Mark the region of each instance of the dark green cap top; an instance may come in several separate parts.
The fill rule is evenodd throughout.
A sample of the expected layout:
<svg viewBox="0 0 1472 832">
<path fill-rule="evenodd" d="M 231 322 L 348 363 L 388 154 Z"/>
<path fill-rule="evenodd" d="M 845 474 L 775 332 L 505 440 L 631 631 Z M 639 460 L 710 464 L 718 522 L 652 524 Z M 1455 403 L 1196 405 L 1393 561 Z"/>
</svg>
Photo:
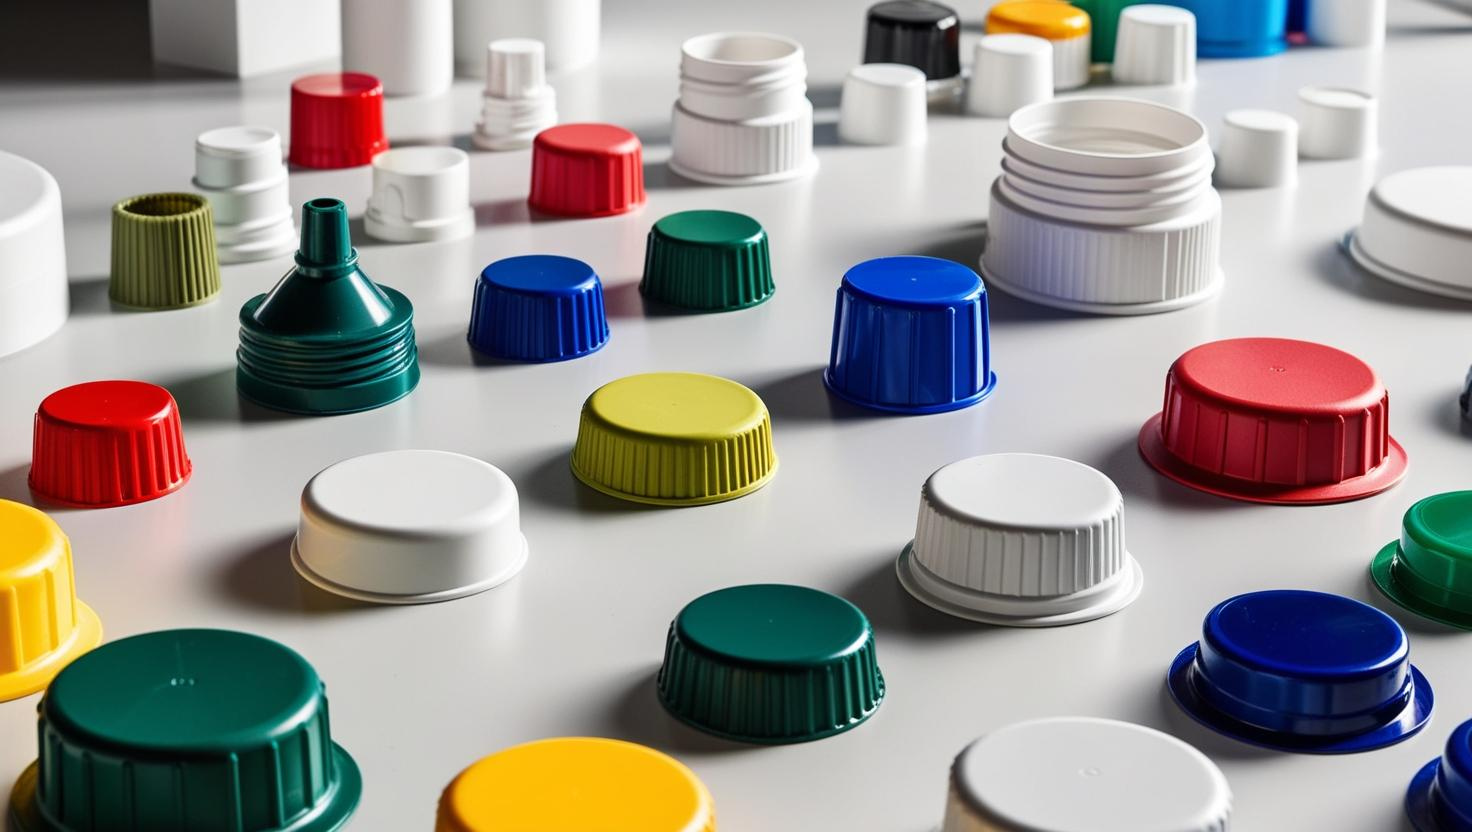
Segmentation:
<svg viewBox="0 0 1472 832">
<path fill-rule="evenodd" d="M 644 274 L 640 287 L 645 296 L 660 303 L 698 311 L 728 311 L 752 306 L 766 300 L 775 291 L 766 232 L 757 221 L 743 214 L 713 210 L 695 210 L 668 215 L 655 223 L 648 236 Z"/>
<path fill-rule="evenodd" d="M 1377 555 L 1372 564 L 1372 577 L 1385 594 L 1402 606 L 1422 616 L 1465 629 L 1472 629 L 1472 490 L 1438 494 L 1418 501 L 1404 515 L 1400 539 L 1387 545 Z"/>
<path fill-rule="evenodd" d="M 842 598 L 804 587 L 768 584 L 733 587 L 706 594 L 684 607 L 671 626 L 658 685 L 660 700 L 674 716 L 708 733 L 749 742 L 784 743 L 816 739 L 853 728 L 873 713 L 884 696 L 884 682 L 876 661 L 872 627 L 859 609 Z"/>
</svg>

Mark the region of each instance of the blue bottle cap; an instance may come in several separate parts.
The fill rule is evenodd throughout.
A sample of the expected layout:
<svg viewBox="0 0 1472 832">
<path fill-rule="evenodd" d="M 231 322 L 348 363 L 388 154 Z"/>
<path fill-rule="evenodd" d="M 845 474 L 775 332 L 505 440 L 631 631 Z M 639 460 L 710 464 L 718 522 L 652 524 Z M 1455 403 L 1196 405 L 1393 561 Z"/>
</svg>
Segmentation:
<svg viewBox="0 0 1472 832">
<path fill-rule="evenodd" d="M 609 336 L 601 282 L 589 264 L 567 257 L 548 255 L 528 255 L 497 260 L 485 268 L 476 284 L 468 340 L 475 349 L 494 358 L 524 362 L 550 362 L 576 358 L 597 351 L 607 343 Z"/>
<path fill-rule="evenodd" d="M 1412 736 L 1428 722 L 1433 704 L 1432 690 L 1420 672 L 1409 663 L 1409 642 L 1400 625 L 1384 613 L 1359 601 L 1331 594 L 1296 590 L 1273 590 L 1240 595 L 1218 604 L 1205 618 L 1202 640 L 1179 653 L 1168 676 L 1168 688 L 1179 706 L 1196 721 L 1237 740 L 1274 749 L 1310 753 L 1346 753 L 1384 747 Z"/>
<path fill-rule="evenodd" d="M 1161 0 L 1166 4 L 1190 10 L 1197 17 L 1197 55 L 1203 58 L 1242 58 L 1268 56 L 1282 52 L 1286 47 L 1286 31 L 1289 15 L 1289 0 L 1238 0 L 1234 2 L 1219 0 Z"/>
<path fill-rule="evenodd" d="M 997 380 L 990 366 L 988 309 L 985 285 L 975 271 L 951 261 L 924 256 L 898 256 L 874 259 L 856 265 L 846 273 L 838 290 L 829 367 L 824 375 L 825 386 L 837 396 L 864 407 L 904 414 L 919 414 L 949 411 L 975 404 L 992 392 Z"/>
<path fill-rule="evenodd" d="M 1472 832 L 1472 720 L 1458 726 L 1449 737 L 1442 756 L 1427 763 L 1414 777 L 1408 789 L 1406 800 L 1406 813 L 1417 832 Z"/>
</svg>

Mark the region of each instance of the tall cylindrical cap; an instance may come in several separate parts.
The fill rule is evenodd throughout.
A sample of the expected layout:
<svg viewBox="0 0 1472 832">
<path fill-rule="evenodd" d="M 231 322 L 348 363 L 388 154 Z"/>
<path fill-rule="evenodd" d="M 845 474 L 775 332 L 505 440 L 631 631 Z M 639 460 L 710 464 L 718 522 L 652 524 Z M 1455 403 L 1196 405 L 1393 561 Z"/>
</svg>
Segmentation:
<svg viewBox="0 0 1472 832">
<path fill-rule="evenodd" d="M 960 20 L 955 10 L 945 5 L 927 0 L 885 0 L 870 7 L 868 11 L 863 58 L 863 63 L 894 63 L 910 65 L 919 69 L 932 81 L 955 78 L 961 74 L 959 50 L 960 34 Z"/>
<path fill-rule="evenodd" d="M 0 702 L 15 699 L 44 689 L 61 669 L 101 641 L 101 626 L 97 615 L 76 597 L 72 552 L 68 538 L 49 516 L 28 506 L 0 498 L 0 619 L 7 622 L 6 638 L 0 642 Z"/>
<path fill-rule="evenodd" d="M 739 213 L 711 210 L 693 210 L 667 215 L 654 224 L 647 238 L 645 264 L 640 290 L 645 297 L 662 304 L 697 311 L 714 312 L 742 309 L 764 302 L 775 292 L 767 233 L 755 219 Z"/>
<path fill-rule="evenodd" d="M 1472 828 L 1472 721 L 1466 721 L 1455 728 L 1447 740 L 1442 755 L 1432 760 L 1419 770 L 1408 787 L 1405 804 L 1406 812 L 1416 832 L 1458 832 Z"/>
<path fill-rule="evenodd" d="M 61 389 L 44 398 L 35 416 L 32 465 L 29 476 L 30 489 L 40 498 L 61 505 L 85 508 L 115 507 L 156 499 L 182 488 L 192 474 L 192 464 L 186 452 L 177 404 L 167 389 L 139 381 L 92 381 Z"/>
<path fill-rule="evenodd" d="M 1303 29 L 1312 43 L 1322 46 L 1337 47 L 1383 47 L 1386 33 L 1387 0 L 1316 0 L 1306 4 Z"/>
<path fill-rule="evenodd" d="M 1390 542 L 1377 553 L 1370 566 L 1372 578 L 1383 593 L 1402 607 L 1421 616 L 1462 629 L 1472 629 L 1472 491 L 1458 491 L 1434 495 L 1416 502 L 1403 517 L 1400 540 Z"/>
<path fill-rule="evenodd" d="M 922 414 L 955 410 L 979 402 L 993 391 L 997 379 L 991 367 L 987 294 L 981 279 L 970 269 L 950 261 L 932 257 L 902 256 L 878 258 L 858 264 L 845 274 L 837 294 L 830 361 L 823 379 L 829 390 L 845 400 L 869 408 L 904 414 Z"/>
<path fill-rule="evenodd" d="M 1234 110 L 1225 115 L 1220 139 L 1215 176 L 1218 186 L 1245 188 L 1284 187 L 1296 184 L 1298 159 L 1298 122 L 1289 115 L 1267 110 Z"/>
<path fill-rule="evenodd" d="M 974 115 L 996 118 L 1006 117 L 1026 106 L 1050 100 L 1054 96 L 1053 47 L 1050 42 L 1036 36 L 1020 34 L 984 35 L 975 46 L 975 70 L 967 92 L 966 111 Z"/>
<path fill-rule="evenodd" d="M 1195 81 L 1197 39 L 1195 15 L 1189 10 L 1168 5 L 1140 4 L 1125 8 L 1120 18 L 1118 37 L 1112 70 L 1113 78 L 1120 83 L 1150 85 L 1186 85 Z"/>
<path fill-rule="evenodd" d="M 1091 71 L 1092 25 L 1088 12 L 1072 4 L 1058 0 L 1012 0 L 995 4 L 988 11 L 985 28 L 987 34 L 1023 34 L 1044 38 L 1052 43 L 1054 61 L 1053 78 L 1055 90 L 1073 89 L 1089 83 Z"/>
<path fill-rule="evenodd" d="M 469 157 L 464 151 L 451 147 L 423 146 L 387 150 L 373 158 L 373 191 L 364 220 L 365 229 L 370 236 L 392 242 L 422 242 L 447 240 L 467 236 L 474 231 L 475 220 L 469 199 Z"/>
<path fill-rule="evenodd" d="M 560 125 L 543 131 L 534 140 L 529 205 L 535 211 L 553 215 L 580 218 L 599 217 L 629 212 L 645 203 L 642 148 L 639 138 L 627 129 L 607 124 L 581 123 Z"/>
<path fill-rule="evenodd" d="M 760 489 L 774 477 L 779 463 L 773 447 L 771 420 L 766 406 L 754 392 L 735 382 L 710 375 L 666 372 L 628 376 L 601 386 L 585 401 L 571 461 L 572 473 L 583 483 L 610 496 L 641 503 L 668 506 L 701 505 L 735 499 Z"/>
<path fill-rule="evenodd" d="M 39 343 L 61 328 L 68 316 L 70 303 L 63 232 L 61 198 L 56 180 L 42 167 L 24 158 L 0 151 L 0 358 Z"/>
<path fill-rule="evenodd" d="M 1148 829 L 1178 832 L 1227 832 L 1233 796 L 1223 773 L 1207 756 L 1179 739 L 1147 727 L 1107 719 L 1066 717 L 1015 723 L 989 733 L 965 747 L 952 766 L 943 832 L 1137 832 Z"/>
<path fill-rule="evenodd" d="M 325 688 L 314 669 L 297 653 L 274 641 L 240 632 L 196 629 L 161 631 L 113 641 L 70 664 L 51 684 L 39 708 L 39 760 L 23 773 L 12 793 L 11 806 L 23 832 L 78 832 L 103 829 L 186 829 L 196 832 L 334 832 L 345 825 L 361 797 L 361 776 L 353 760 L 331 738 Z"/>
<path fill-rule="evenodd" d="M 1388 392 L 1372 368 L 1352 355 L 1321 344 L 1279 338 L 1245 338 L 1212 342 L 1192 349 L 1177 359 L 1168 372 L 1163 412 L 1149 420 L 1139 434 L 1140 453 L 1160 474 L 1189 487 L 1232 499 L 1281 504 L 1323 504 L 1359 499 L 1390 488 L 1403 478 L 1407 465 L 1406 453 L 1388 432 Z"/>
<path fill-rule="evenodd" d="M 1169 4 L 1187 9 L 1195 15 L 1197 23 L 1197 52 L 1203 58 L 1242 58 L 1267 56 L 1281 52 L 1286 48 L 1286 29 L 1289 0 L 1241 0 L 1229 3 L 1218 0 L 1170 0 Z"/>
<path fill-rule="evenodd" d="M 947 614 L 993 624 L 1031 627 L 1064 625 L 1088 621 L 1117 612 L 1137 598 L 1144 583 L 1139 565 L 1125 548 L 1123 497 L 1109 477 L 1082 463 L 1051 456 L 1012 453 L 977 456 L 950 464 L 933 473 L 922 489 L 915 537 L 896 561 L 899 581 L 916 599 Z"/>
<path fill-rule="evenodd" d="M 109 297 L 114 303 L 139 309 L 162 310 L 193 306 L 211 300 L 219 293 L 221 286 L 211 205 L 203 196 L 180 193 L 159 193 L 133 197 L 116 203 L 112 210 L 112 234 Z"/>
<path fill-rule="evenodd" d="M 857 66 L 850 70 L 843 85 L 838 130 L 840 138 L 850 143 L 878 145 L 910 145 L 924 143 L 927 135 L 927 97 L 925 77 L 920 70 L 906 65 L 871 63 Z"/>
<path fill-rule="evenodd" d="M 375 76 L 354 72 L 307 75 L 294 81 L 291 88 L 291 129 L 290 162 L 307 168 L 345 168 L 365 165 L 389 146 L 384 130 L 382 106 L 383 86 Z"/>
<path fill-rule="evenodd" d="M 531 255 L 501 259 L 486 266 L 476 283 L 468 335 L 469 343 L 478 351 L 495 358 L 511 361 L 536 362 L 560 361 L 585 356 L 604 347 L 610 336 L 601 281 L 590 265 L 576 259 L 553 255 Z"/>
<path fill-rule="evenodd" d="M 1300 117 L 1299 152 L 1302 157 L 1314 159 L 1346 159 L 1370 156 L 1378 152 L 1379 112 L 1378 100 L 1369 93 L 1350 89 L 1323 87 L 1306 87 L 1299 90 Z"/>
<path fill-rule="evenodd" d="M 1402 741 L 1416 734 L 1430 720 L 1433 704 L 1432 688 L 1409 660 L 1409 640 L 1399 624 L 1386 614 L 1357 600 L 1325 593 L 1299 590 L 1271 590 L 1238 595 L 1219 604 L 1206 615 L 1201 640 L 1183 650 L 1170 665 L 1168 690 L 1185 713 L 1208 728 L 1237 740 L 1273 749 L 1309 753 L 1345 753 L 1370 750 Z"/>
<path fill-rule="evenodd" d="M 481 832 L 516 829 L 613 829 L 646 832 L 716 832 L 715 812 L 710 792 L 691 770 L 670 756 L 644 746 L 613 739 L 578 737 L 539 740 L 505 749 L 480 760 L 463 770 L 445 790 L 440 800 L 434 832 Z"/>
<path fill-rule="evenodd" d="M 545 59 L 544 46 L 541 41 L 528 38 L 507 38 L 491 41 L 487 46 L 487 76 L 485 90 L 486 94 L 500 99 L 520 99 L 539 94 L 546 86 Z"/>
<path fill-rule="evenodd" d="M 835 595 L 799 586 L 768 584 L 730 587 L 705 594 L 686 605 L 672 622 L 657 683 L 659 700 L 671 715 L 702 731 L 737 741 L 774 744 L 812 741 L 855 728 L 874 714 L 885 695 L 885 683 L 877 662 L 872 625 L 858 607 Z"/>
</svg>

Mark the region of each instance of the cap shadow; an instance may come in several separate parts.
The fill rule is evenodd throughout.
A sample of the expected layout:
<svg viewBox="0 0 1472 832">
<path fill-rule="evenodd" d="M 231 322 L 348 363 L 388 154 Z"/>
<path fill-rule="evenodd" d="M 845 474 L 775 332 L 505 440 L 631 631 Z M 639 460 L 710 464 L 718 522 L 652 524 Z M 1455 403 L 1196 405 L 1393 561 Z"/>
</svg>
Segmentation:
<svg viewBox="0 0 1472 832">
<path fill-rule="evenodd" d="M 999 633 L 1002 629 L 996 626 L 954 617 L 931 608 L 912 597 L 900 584 L 895 571 L 895 560 L 905 544 L 898 541 L 893 550 L 855 560 L 857 573 L 852 581 L 837 593 L 861 609 L 878 634 L 901 634 L 927 638 L 974 636 Z M 864 571 L 857 572 L 860 565 Z"/>
<path fill-rule="evenodd" d="M 520 363 L 492 357 L 475 350 L 470 344 L 465 333 L 458 330 L 446 335 L 419 341 L 417 345 L 419 361 L 423 364 L 450 367 L 490 367 L 519 366 Z"/>
<path fill-rule="evenodd" d="M 571 447 L 553 452 L 527 466 L 516 468 L 506 465 L 507 471 L 517 485 L 518 493 L 525 500 L 537 505 L 564 512 L 590 514 L 613 514 L 661 510 L 662 507 L 621 500 L 602 493 L 578 481 L 571 471 L 570 462 Z"/>
<path fill-rule="evenodd" d="M 958 225 L 946 230 L 939 236 L 916 246 L 910 245 L 915 254 L 949 260 L 979 273 L 980 261 L 985 249 L 989 223 L 983 220 Z M 1035 322 L 1097 317 L 1086 313 L 1063 310 L 1034 303 L 1012 296 L 1002 289 L 987 288 L 988 318 L 992 322 Z"/>
<path fill-rule="evenodd" d="M 1321 280 L 1337 289 L 1377 303 L 1426 309 L 1464 312 L 1472 307 L 1469 302 L 1431 294 L 1393 283 L 1363 269 L 1344 251 L 1339 241 L 1316 248 L 1310 262 L 1313 271 Z"/>
<path fill-rule="evenodd" d="M 74 317 L 89 317 L 105 315 L 113 312 L 113 305 L 109 296 L 110 276 L 104 275 L 99 277 L 88 277 L 70 280 L 68 287 L 70 306 L 70 315 Z"/>
<path fill-rule="evenodd" d="M 178 405 L 181 419 L 185 422 L 262 423 L 285 421 L 296 418 L 309 418 L 272 410 L 241 398 L 236 387 L 236 368 L 230 367 L 200 374 L 153 381 L 172 393 Z"/>
<path fill-rule="evenodd" d="M 1463 416 L 1460 403 L 1460 391 L 1446 398 L 1435 397 L 1426 411 L 1427 423 L 1449 435 L 1466 438 L 1472 438 L 1472 422 Z"/>
<path fill-rule="evenodd" d="M 35 505 L 35 501 L 29 489 L 28 480 L 30 464 L 24 463 L 0 472 L 0 498 L 27 505 Z"/>
<path fill-rule="evenodd" d="M 378 606 L 334 595 L 309 584 L 297 574 L 290 561 L 290 552 L 295 536 L 293 532 L 273 536 L 238 552 L 219 569 L 215 577 L 215 587 L 221 596 L 242 605 L 282 613 L 328 614 L 368 610 Z"/>
<path fill-rule="evenodd" d="M 686 189 L 704 187 L 703 184 L 684 178 L 671 169 L 667 161 L 646 161 L 643 166 L 644 185 L 646 189 Z"/>
<path fill-rule="evenodd" d="M 1132 433 L 1116 444 L 1099 460 L 1080 460 L 1093 463 L 1115 482 L 1127 499 L 1148 500 L 1177 510 L 1196 511 L 1231 510 L 1247 508 L 1253 504 L 1208 494 L 1178 483 L 1156 472 L 1140 455 L 1137 434 Z"/>
<path fill-rule="evenodd" d="M 760 751 L 765 746 L 738 742 L 706 734 L 671 716 L 659 702 L 656 683 L 658 669 L 640 671 L 615 699 L 609 717 L 622 738 L 645 745 L 688 754 L 724 754 Z"/>
<path fill-rule="evenodd" d="M 870 410 L 848 402 L 832 394 L 823 382 L 825 368 L 817 367 L 784 376 L 768 379 L 760 383 L 749 385 L 765 404 L 775 421 L 812 422 L 825 422 L 891 418 L 904 418 L 903 415 Z"/>
<path fill-rule="evenodd" d="M 1155 702 L 1163 725 L 1168 732 L 1211 757 L 1239 761 L 1263 761 L 1280 757 L 1284 752 L 1260 747 L 1241 742 L 1218 733 L 1197 722 L 1182 710 L 1171 695 L 1162 675 L 1156 683 L 1158 693 Z"/>
<path fill-rule="evenodd" d="M 604 285 L 604 305 L 608 316 L 618 318 L 670 318 L 706 314 L 696 310 L 688 310 L 666 305 L 648 298 L 641 292 L 639 279 L 632 279 Z"/>
</svg>

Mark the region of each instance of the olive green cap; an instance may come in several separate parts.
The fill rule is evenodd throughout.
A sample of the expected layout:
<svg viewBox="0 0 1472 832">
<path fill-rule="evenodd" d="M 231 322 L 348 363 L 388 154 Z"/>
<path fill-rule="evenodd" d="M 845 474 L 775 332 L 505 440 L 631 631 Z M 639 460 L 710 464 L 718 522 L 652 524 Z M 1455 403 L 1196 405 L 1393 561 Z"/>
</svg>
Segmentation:
<svg viewBox="0 0 1472 832">
<path fill-rule="evenodd" d="M 221 290 L 221 283 L 211 207 L 207 199 L 199 195 L 180 193 L 159 193 L 132 197 L 113 205 L 109 297 L 114 303 L 139 309 L 160 310 L 193 306 L 213 299 Z"/>
<path fill-rule="evenodd" d="M 1472 630 L 1472 490 L 1438 494 L 1418 501 L 1403 516 L 1401 539 L 1388 544 L 1377 553 L 1371 564 L 1371 577 L 1385 595 L 1406 609 L 1423 617 L 1459 628 Z"/>
<path fill-rule="evenodd" d="M 854 728 L 876 711 L 886 691 L 876 658 L 872 627 L 862 612 L 850 602 L 828 593 L 798 586 L 767 584 L 731 587 L 706 594 L 688 604 L 672 623 L 657 684 L 659 700 L 672 715 L 700 730 L 729 739 L 757 743 L 795 743 L 822 738 Z"/>
<path fill-rule="evenodd" d="M 757 221 L 743 214 L 713 210 L 696 210 L 671 214 L 657 221 L 648 235 L 645 265 L 640 289 L 644 296 L 659 303 L 696 311 L 717 312 L 746 308 L 763 302 L 775 292 L 767 235 Z"/>
</svg>

